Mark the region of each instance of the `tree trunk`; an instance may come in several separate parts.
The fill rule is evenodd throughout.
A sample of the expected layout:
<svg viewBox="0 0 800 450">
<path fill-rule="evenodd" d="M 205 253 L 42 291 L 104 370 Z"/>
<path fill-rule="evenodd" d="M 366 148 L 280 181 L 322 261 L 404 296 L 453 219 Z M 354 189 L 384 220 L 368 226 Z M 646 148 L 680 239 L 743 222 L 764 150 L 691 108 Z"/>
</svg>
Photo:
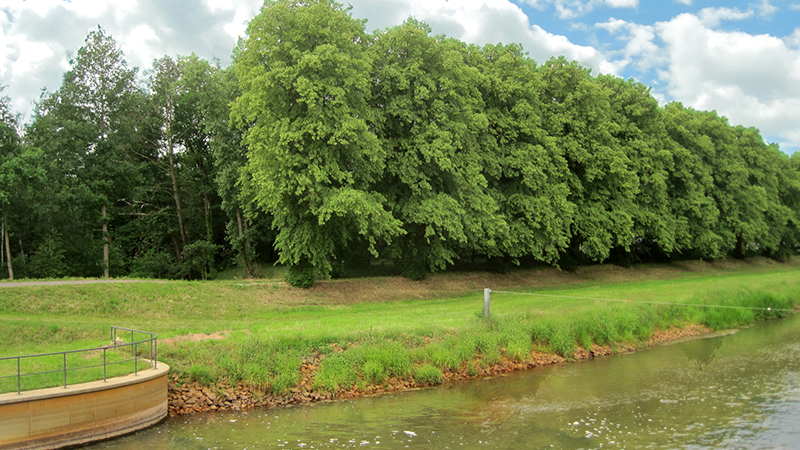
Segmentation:
<svg viewBox="0 0 800 450">
<path fill-rule="evenodd" d="M 181 249 L 174 235 L 175 234 L 170 234 L 170 237 L 173 245 L 173 249 L 176 255 L 176 259 L 179 263 L 182 260 Z"/>
<path fill-rule="evenodd" d="M 206 236 L 206 240 L 210 243 L 214 243 L 213 227 L 212 223 L 211 210 L 211 204 L 208 192 L 205 192 L 203 195 L 204 200 L 205 216 Z"/>
<path fill-rule="evenodd" d="M 9 281 L 14 279 L 12 262 L 10 248 L 9 236 L 8 229 L 7 210 L 5 208 L 3 211 L 3 236 L 5 247 L 5 252 L 9 277 Z"/>
<path fill-rule="evenodd" d="M 240 209 L 237 205 L 236 210 L 236 217 L 238 226 L 240 249 L 246 277 L 251 278 L 252 274 L 247 254 L 248 247 L 246 239 L 243 238 L 244 234 L 244 229 L 243 222 Z"/>
<path fill-rule="evenodd" d="M 182 246 L 184 248 L 187 244 L 187 238 L 184 226 L 184 219 L 181 204 L 181 197 L 177 180 L 177 175 L 174 162 L 174 143 L 171 137 L 170 137 L 167 144 L 167 150 L 170 174 L 172 182 L 173 195 L 176 206 L 177 215 Z M 171 127 L 168 124 L 167 135 L 171 136 Z"/>
<path fill-rule="evenodd" d="M 104 278 L 109 279 L 109 239 L 107 222 L 106 207 L 104 204 L 101 208 L 102 222 L 102 227 L 104 246 L 103 252 L 104 268 Z"/>
</svg>

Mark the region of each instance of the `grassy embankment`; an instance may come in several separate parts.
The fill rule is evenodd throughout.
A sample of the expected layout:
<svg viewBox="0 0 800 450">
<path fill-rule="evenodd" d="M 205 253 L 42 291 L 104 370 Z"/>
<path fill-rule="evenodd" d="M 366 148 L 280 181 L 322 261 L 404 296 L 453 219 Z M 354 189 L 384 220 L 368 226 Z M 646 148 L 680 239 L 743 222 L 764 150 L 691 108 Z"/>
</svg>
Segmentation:
<svg viewBox="0 0 800 450">
<path fill-rule="evenodd" d="M 781 316 L 800 303 L 800 259 L 784 264 L 763 259 L 712 263 L 693 262 L 670 265 L 645 265 L 627 269 L 610 266 L 587 267 L 571 273 L 548 269 L 505 274 L 443 274 L 418 283 L 398 278 L 374 278 L 321 282 L 309 290 L 290 289 L 276 280 L 107 284 L 0 288 L 0 357 L 104 345 L 111 324 L 157 332 L 163 341 L 159 348 L 160 359 L 187 378 L 206 383 L 240 381 L 264 393 L 282 394 L 299 383 L 303 356 L 323 356 L 313 381 L 315 390 L 326 392 L 383 383 L 390 377 L 413 379 L 425 385 L 440 382 L 443 372 L 465 370 L 472 374 L 504 360 L 525 361 L 534 349 L 570 357 L 580 347 L 646 342 L 655 331 L 697 323 L 718 330 Z M 521 294 L 493 294 L 491 320 L 482 319 L 483 287 L 564 296 L 546 297 Z M 773 311 L 648 304 L 642 302 L 658 302 L 770 307 Z M 566 297 L 626 299 L 632 302 L 609 302 Z M 0 367 L 0 376 L 8 374 L 10 367 Z M 10 386 L 0 386 L 0 392 L 14 390 Z"/>
</svg>

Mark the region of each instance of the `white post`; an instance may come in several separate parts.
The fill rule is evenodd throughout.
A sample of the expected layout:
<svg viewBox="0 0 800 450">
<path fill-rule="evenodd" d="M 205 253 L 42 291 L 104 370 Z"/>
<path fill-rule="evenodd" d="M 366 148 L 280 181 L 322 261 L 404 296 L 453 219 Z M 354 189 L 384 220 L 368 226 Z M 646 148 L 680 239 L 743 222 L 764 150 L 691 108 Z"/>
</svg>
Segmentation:
<svg viewBox="0 0 800 450">
<path fill-rule="evenodd" d="M 484 314 L 486 318 L 490 318 L 490 305 L 491 289 L 485 287 L 484 292 Z"/>
</svg>

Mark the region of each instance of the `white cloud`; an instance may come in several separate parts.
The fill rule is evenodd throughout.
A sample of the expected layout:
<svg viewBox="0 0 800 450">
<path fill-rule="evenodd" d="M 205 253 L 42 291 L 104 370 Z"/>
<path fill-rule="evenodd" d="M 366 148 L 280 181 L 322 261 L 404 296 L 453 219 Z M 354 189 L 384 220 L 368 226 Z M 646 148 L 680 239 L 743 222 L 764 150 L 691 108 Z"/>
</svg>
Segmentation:
<svg viewBox="0 0 800 450">
<path fill-rule="evenodd" d="M 506 0 L 463 0 L 457 1 L 433 0 L 349 0 L 353 7 L 352 13 L 354 17 L 369 17 L 367 24 L 368 30 L 381 29 L 398 24 L 410 16 L 428 23 L 434 34 L 444 34 L 466 42 L 481 45 L 489 43 L 521 43 L 525 49 L 537 62 L 542 63 L 553 56 L 563 55 L 572 60 L 576 60 L 596 71 L 612 70 L 602 53 L 592 47 L 576 45 L 564 36 L 551 34 L 537 25 L 531 25 L 530 20 L 519 7 Z"/>
<path fill-rule="evenodd" d="M 618 61 L 619 71 L 632 62 L 640 71 L 644 71 L 661 66 L 666 62 L 666 56 L 660 47 L 655 43 L 656 35 L 654 26 L 642 25 L 622 20 L 612 18 L 607 22 L 595 24 L 597 28 L 605 29 L 611 34 L 619 35 L 619 39 L 627 43 L 621 51 L 613 52 L 606 56 L 622 55 L 622 59 Z"/>
<path fill-rule="evenodd" d="M 662 78 L 668 82 L 667 90 L 671 98 L 680 100 L 692 107 L 705 110 L 716 110 L 730 119 L 732 123 L 758 127 L 764 134 L 778 137 L 791 145 L 795 149 L 800 148 L 800 140 L 797 135 L 797 119 L 800 115 L 800 50 L 789 48 L 783 40 L 769 35 L 751 35 L 740 32 L 728 32 L 709 29 L 697 16 L 683 14 L 669 21 L 656 24 L 657 32 L 663 41 L 669 60 Z"/>
<path fill-rule="evenodd" d="M 788 8 L 793 11 L 800 11 L 800 3 L 793 3 L 789 5 Z"/>
<path fill-rule="evenodd" d="M 233 2 L 218 0 L 189 0 L 181 2 L 154 0 L 106 0 L 101 2 L 50 0 L 0 1 L 0 75 L 2 82 L 10 87 L 4 92 L 12 99 L 12 109 L 28 116 L 42 88 L 52 91 L 59 87 L 64 73 L 69 67 L 69 60 L 83 44 L 87 32 L 100 26 L 118 42 L 130 66 L 149 68 L 153 58 L 169 55 L 195 53 L 205 58 L 219 57 L 224 63 L 228 60 L 237 37 L 245 32 L 245 24 L 260 8 L 262 0 L 240 0 Z"/>
<path fill-rule="evenodd" d="M 637 8 L 639 5 L 639 0 L 605 0 L 606 5 L 613 8 Z"/>
<path fill-rule="evenodd" d="M 689 6 L 693 4 L 693 0 L 674 0 L 678 3 L 686 5 L 690 5 Z"/>
<path fill-rule="evenodd" d="M 753 15 L 734 9 L 703 9 L 698 15 L 682 14 L 668 21 L 645 25 L 614 19 L 594 25 L 616 36 L 625 43 L 624 49 L 605 55 L 619 58 L 614 62 L 622 67 L 629 63 L 642 72 L 653 70 L 661 81 L 655 93 L 665 96 L 658 100 L 676 100 L 699 110 L 715 110 L 730 119 L 731 123 L 758 127 L 766 137 L 780 142 L 784 150 L 800 150 L 800 131 L 797 126 L 800 115 L 800 26 L 792 34 L 781 39 L 770 35 L 752 35 L 737 31 L 721 31 L 712 28 L 721 21 Z"/>
<path fill-rule="evenodd" d="M 599 7 L 622 8 L 638 8 L 640 0 L 538 0 L 520 0 L 523 2 L 539 10 L 544 10 L 550 5 L 554 6 L 558 17 L 561 19 L 570 20 L 584 15 Z"/>
<path fill-rule="evenodd" d="M 699 13 L 700 20 L 707 26 L 713 28 L 718 26 L 722 20 L 731 21 L 738 21 L 751 18 L 755 15 L 754 10 L 742 11 L 738 8 L 716 7 L 703 8 Z"/>
<path fill-rule="evenodd" d="M 800 27 L 796 27 L 791 35 L 784 37 L 783 39 L 787 46 L 791 47 L 797 50 L 800 50 Z"/>
<path fill-rule="evenodd" d="M 749 4 L 749 9 L 754 9 L 758 11 L 759 16 L 766 19 L 770 19 L 774 16 L 778 9 L 778 8 L 771 4 L 771 0 L 760 0 L 760 3 L 753 3 Z"/>
</svg>

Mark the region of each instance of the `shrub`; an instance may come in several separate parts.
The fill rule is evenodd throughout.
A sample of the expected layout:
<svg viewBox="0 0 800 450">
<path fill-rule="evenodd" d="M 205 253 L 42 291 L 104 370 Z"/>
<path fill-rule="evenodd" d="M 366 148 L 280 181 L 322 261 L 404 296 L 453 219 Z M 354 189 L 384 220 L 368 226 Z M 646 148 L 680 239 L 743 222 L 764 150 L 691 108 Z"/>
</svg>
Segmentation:
<svg viewBox="0 0 800 450">
<path fill-rule="evenodd" d="M 387 375 L 384 366 L 379 362 L 375 360 L 368 360 L 362 367 L 362 372 L 365 380 L 373 384 L 378 384 L 383 383 L 387 379 Z"/>
<path fill-rule="evenodd" d="M 350 389 L 355 385 L 357 378 L 357 373 L 353 364 L 347 354 L 341 353 L 336 353 L 324 359 L 321 364 L 314 383 L 314 389 L 329 392 L 335 392 L 339 389 Z"/>
<path fill-rule="evenodd" d="M 182 253 L 183 262 L 181 268 L 185 278 L 192 279 L 200 278 L 206 280 L 214 277 L 216 271 L 214 263 L 218 247 L 214 244 L 205 240 L 199 240 L 185 246 Z"/>
<path fill-rule="evenodd" d="M 63 240 L 60 234 L 48 235 L 39 246 L 29 261 L 28 270 L 32 276 L 39 278 L 60 278 L 67 274 L 67 266 L 65 262 L 65 252 L 63 249 Z"/>
<path fill-rule="evenodd" d="M 425 385 L 433 385 L 441 383 L 443 379 L 442 371 L 439 368 L 427 363 L 415 369 L 413 375 L 414 379 L 419 383 Z"/>
<path fill-rule="evenodd" d="M 285 279 L 287 283 L 294 287 L 301 288 L 308 288 L 313 285 L 315 278 L 313 268 L 306 264 L 302 264 L 298 265 L 293 265 L 289 266 Z"/>
<path fill-rule="evenodd" d="M 147 250 L 144 254 L 139 255 L 134 258 L 131 264 L 131 276 L 146 278 L 173 278 L 177 277 L 178 273 L 175 259 L 166 253 L 157 251 L 151 248 Z"/>
<path fill-rule="evenodd" d="M 576 349 L 576 341 L 569 329 L 565 326 L 561 326 L 556 329 L 551 338 L 549 344 L 551 350 L 557 354 L 566 358 L 570 358 L 573 356 Z"/>
<path fill-rule="evenodd" d="M 199 383 L 208 386 L 215 382 L 215 378 L 212 369 L 208 365 L 202 364 L 194 364 L 189 368 L 188 375 L 190 380 L 195 381 Z"/>
<path fill-rule="evenodd" d="M 411 280 L 417 281 L 424 280 L 428 274 L 428 270 L 424 263 L 419 261 L 408 261 L 402 265 L 402 276 Z"/>
</svg>

